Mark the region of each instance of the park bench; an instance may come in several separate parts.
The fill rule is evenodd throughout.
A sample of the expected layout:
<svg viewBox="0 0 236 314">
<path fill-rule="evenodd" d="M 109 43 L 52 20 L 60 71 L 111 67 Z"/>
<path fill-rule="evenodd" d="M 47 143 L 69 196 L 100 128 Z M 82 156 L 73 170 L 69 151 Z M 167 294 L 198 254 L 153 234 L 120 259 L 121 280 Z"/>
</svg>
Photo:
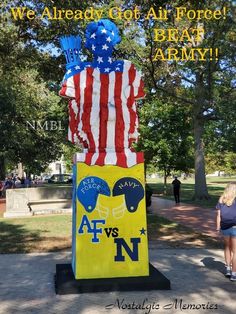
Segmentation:
<svg viewBox="0 0 236 314">
<path fill-rule="evenodd" d="M 59 208 L 47 209 L 43 208 L 41 209 L 34 209 L 31 207 L 35 205 L 54 204 L 61 204 L 65 203 L 66 204 L 71 203 L 71 200 L 69 199 L 45 199 L 41 200 L 32 200 L 27 203 L 27 207 L 28 206 L 30 211 L 33 215 L 49 213 L 61 213 L 71 211 L 71 208 L 67 206 L 68 207 L 63 208 Z"/>
</svg>

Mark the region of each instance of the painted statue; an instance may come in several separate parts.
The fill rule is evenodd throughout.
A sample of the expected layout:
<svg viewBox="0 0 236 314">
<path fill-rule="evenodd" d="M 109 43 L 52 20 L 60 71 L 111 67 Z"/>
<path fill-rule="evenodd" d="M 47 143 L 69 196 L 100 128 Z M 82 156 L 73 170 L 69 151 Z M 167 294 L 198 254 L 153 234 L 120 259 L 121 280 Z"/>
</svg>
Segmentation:
<svg viewBox="0 0 236 314">
<path fill-rule="evenodd" d="M 87 151 L 94 154 L 91 158 L 91 164 L 103 165 L 108 164 L 115 164 L 128 167 L 127 157 L 132 151 L 132 143 L 137 141 L 138 137 L 138 117 L 136 111 L 136 100 L 144 97 L 143 83 L 141 75 L 130 61 L 122 60 L 113 60 L 112 53 L 114 48 L 120 41 L 118 30 L 114 23 L 108 20 L 102 20 L 88 24 L 86 31 L 86 41 L 85 46 L 93 55 L 93 62 L 80 62 L 78 52 L 80 48 L 80 40 L 76 39 L 77 48 L 77 52 L 72 52 L 66 59 L 74 58 L 69 66 L 60 93 L 60 95 L 71 99 L 69 105 L 69 121 L 68 139 L 74 143 L 82 143 L 84 148 Z M 113 152 L 112 161 L 106 153 Z M 117 156 L 116 152 L 123 153 Z M 63 51 L 67 51 L 66 46 Z"/>
<path fill-rule="evenodd" d="M 69 118 L 68 139 L 76 145 L 81 144 L 84 149 L 83 153 L 76 153 L 74 159 L 74 173 L 72 251 L 72 267 L 76 279 L 146 276 L 149 274 L 147 239 L 144 166 L 143 154 L 135 152 L 132 148 L 132 144 L 138 140 L 138 118 L 136 110 L 136 101 L 144 96 L 143 83 L 140 73 L 130 61 L 124 60 L 113 60 L 112 55 L 115 45 L 121 41 L 116 25 L 108 20 L 103 19 L 87 25 L 85 47 L 93 54 L 93 62 L 81 62 L 80 57 L 81 41 L 78 36 L 63 37 L 60 42 L 67 61 L 67 70 L 60 92 L 60 96 L 69 98 Z"/>
</svg>

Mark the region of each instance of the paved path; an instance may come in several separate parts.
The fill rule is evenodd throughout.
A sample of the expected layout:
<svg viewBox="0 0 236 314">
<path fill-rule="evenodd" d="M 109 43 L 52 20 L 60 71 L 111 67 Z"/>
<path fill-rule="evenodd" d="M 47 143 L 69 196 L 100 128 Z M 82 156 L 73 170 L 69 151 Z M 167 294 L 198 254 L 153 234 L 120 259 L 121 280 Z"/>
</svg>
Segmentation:
<svg viewBox="0 0 236 314">
<path fill-rule="evenodd" d="M 207 209 L 199 207 L 194 205 L 181 203 L 176 205 L 174 201 L 164 199 L 153 196 L 152 199 L 152 204 L 149 210 L 153 213 L 167 218 L 171 220 L 192 228 L 197 231 L 212 237 L 219 237 L 218 233 L 214 230 L 216 229 L 215 224 L 215 218 L 216 212 L 212 209 Z"/>
<path fill-rule="evenodd" d="M 211 313 L 224 314 L 234 314 L 236 306 L 235 292 L 236 284 L 223 276 L 222 271 L 223 267 L 223 250 L 193 249 L 162 249 L 158 250 L 150 250 L 150 260 L 155 267 L 171 280 L 172 290 L 165 291 L 121 292 L 92 293 L 77 295 L 55 295 L 53 277 L 56 263 L 70 262 L 71 253 L 20 254 L 0 255 L 0 314 L 6 314 L 98 314 L 142 314 L 146 313 L 157 314 L 178 314 L 182 313 L 205 314 Z M 128 305 L 132 306 L 133 302 L 139 307 L 144 303 L 146 308 L 153 304 L 154 308 L 149 312 L 148 308 L 141 310 L 127 309 Z M 182 308 L 183 304 L 193 307 L 187 310 Z M 125 308 L 119 308 L 119 304 Z M 108 310 L 106 305 L 110 305 Z"/>
</svg>

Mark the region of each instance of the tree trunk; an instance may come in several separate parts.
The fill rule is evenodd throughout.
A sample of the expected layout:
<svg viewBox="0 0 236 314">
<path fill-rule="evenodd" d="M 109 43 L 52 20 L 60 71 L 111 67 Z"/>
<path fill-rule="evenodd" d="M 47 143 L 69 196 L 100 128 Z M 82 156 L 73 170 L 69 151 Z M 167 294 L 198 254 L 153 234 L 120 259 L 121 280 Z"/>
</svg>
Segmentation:
<svg viewBox="0 0 236 314">
<path fill-rule="evenodd" d="M 5 159 L 4 155 L 0 155 L 0 180 L 4 180 L 5 179 L 6 171 L 6 166 Z"/>
<path fill-rule="evenodd" d="M 205 169 L 204 146 L 203 140 L 204 126 L 205 121 L 203 114 L 203 108 L 205 100 L 204 97 L 204 84 L 202 81 L 201 77 L 198 73 L 196 77 L 197 82 L 196 103 L 194 106 L 193 111 L 194 133 L 195 158 L 195 192 L 194 199 L 210 199 L 208 192 L 206 181 Z"/>
<path fill-rule="evenodd" d="M 164 191 L 163 192 L 165 196 L 167 193 L 167 173 L 165 169 L 164 171 Z"/>
</svg>

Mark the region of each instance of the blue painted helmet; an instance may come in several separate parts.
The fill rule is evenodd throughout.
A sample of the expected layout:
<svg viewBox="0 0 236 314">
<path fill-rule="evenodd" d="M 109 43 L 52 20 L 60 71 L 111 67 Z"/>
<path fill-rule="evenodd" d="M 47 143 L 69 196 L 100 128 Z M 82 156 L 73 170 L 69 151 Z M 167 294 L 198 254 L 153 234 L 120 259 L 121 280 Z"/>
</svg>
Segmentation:
<svg viewBox="0 0 236 314">
<path fill-rule="evenodd" d="M 102 195 L 110 196 L 110 189 L 106 181 L 98 177 L 93 176 L 89 176 L 82 179 L 77 188 L 77 197 L 80 202 L 84 207 L 86 211 L 90 213 L 91 212 L 95 209 L 99 193 L 100 194 L 104 194 Z"/>
<path fill-rule="evenodd" d="M 115 183 L 115 184 L 113 188 L 113 196 L 124 195 L 127 209 L 131 213 L 136 211 L 138 207 L 140 201 L 143 199 L 144 195 L 144 189 L 142 185 L 138 180 L 131 177 L 125 177 L 120 179 Z"/>
</svg>

